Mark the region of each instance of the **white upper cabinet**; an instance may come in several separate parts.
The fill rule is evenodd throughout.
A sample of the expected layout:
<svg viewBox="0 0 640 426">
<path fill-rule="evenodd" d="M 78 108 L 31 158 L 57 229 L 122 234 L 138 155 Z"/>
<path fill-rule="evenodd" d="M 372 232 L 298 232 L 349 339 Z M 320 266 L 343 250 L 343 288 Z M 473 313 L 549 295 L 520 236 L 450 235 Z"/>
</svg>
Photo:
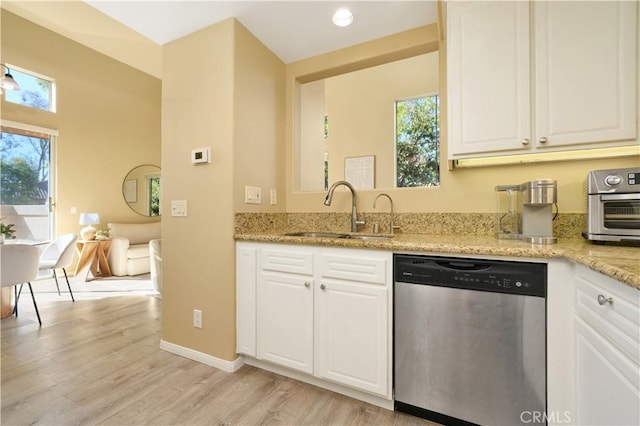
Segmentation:
<svg viewBox="0 0 640 426">
<path fill-rule="evenodd" d="M 522 141 L 530 136 L 530 92 L 529 5 L 525 2 L 450 2 L 447 7 L 447 65 L 449 141 L 449 155 L 456 157 L 463 154 L 523 149 Z"/>
<path fill-rule="evenodd" d="M 622 1 L 562 2 L 535 2 L 535 23 L 536 131 L 539 146 L 552 146 L 609 141 L 636 139 L 636 54 L 637 34 L 636 29 L 637 3 L 633 1 Z M 539 142 L 546 137 L 547 143 Z"/>
<path fill-rule="evenodd" d="M 537 1 L 533 2 L 452 2 L 447 4 L 447 42 L 449 149 L 449 159 L 629 145 L 637 144 L 637 3 L 628 1 L 552 2 Z"/>
</svg>

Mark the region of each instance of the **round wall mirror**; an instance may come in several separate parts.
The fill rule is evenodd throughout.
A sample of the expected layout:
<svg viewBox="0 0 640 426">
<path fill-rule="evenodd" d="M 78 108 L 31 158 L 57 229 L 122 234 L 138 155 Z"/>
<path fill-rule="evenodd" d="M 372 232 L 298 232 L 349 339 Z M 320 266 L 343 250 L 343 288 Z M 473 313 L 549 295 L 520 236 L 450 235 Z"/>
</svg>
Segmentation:
<svg viewBox="0 0 640 426">
<path fill-rule="evenodd" d="M 160 216 L 160 197 L 161 171 L 160 167 L 153 165 L 145 164 L 133 168 L 125 177 L 122 187 L 123 197 L 130 208 L 137 213 L 144 216 Z"/>
</svg>

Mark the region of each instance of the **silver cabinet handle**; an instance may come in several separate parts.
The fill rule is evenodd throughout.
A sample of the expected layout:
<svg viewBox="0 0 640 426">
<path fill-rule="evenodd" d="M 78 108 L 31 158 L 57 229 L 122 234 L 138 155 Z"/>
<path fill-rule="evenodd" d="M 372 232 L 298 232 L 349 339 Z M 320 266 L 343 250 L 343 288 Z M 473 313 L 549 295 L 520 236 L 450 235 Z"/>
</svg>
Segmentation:
<svg viewBox="0 0 640 426">
<path fill-rule="evenodd" d="M 321 290 L 326 290 L 326 286 L 323 284 L 321 284 L 320 287 Z"/>
<path fill-rule="evenodd" d="M 541 137 L 539 140 L 539 143 L 544 144 L 546 144 L 548 141 L 549 140 L 545 137 Z"/>
<path fill-rule="evenodd" d="M 310 288 L 311 284 L 310 282 L 305 282 L 304 285 L 306 288 Z"/>
<path fill-rule="evenodd" d="M 522 140 L 522 144 L 524 145 L 528 145 L 530 142 L 531 141 L 527 138 L 525 138 Z"/>
<path fill-rule="evenodd" d="M 601 294 L 600 293 L 597 297 L 597 302 L 598 300 L 599 305 L 605 305 L 608 303 L 613 303 L 613 299 L 610 297 L 608 298 Z"/>
</svg>

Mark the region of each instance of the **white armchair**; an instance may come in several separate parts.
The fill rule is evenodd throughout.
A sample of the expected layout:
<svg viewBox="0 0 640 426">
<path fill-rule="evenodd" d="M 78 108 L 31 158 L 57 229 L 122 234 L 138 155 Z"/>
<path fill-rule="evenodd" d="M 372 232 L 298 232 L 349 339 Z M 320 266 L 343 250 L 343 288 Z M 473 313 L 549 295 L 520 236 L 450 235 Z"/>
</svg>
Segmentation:
<svg viewBox="0 0 640 426">
<path fill-rule="evenodd" d="M 161 226 L 160 222 L 154 222 L 150 223 L 133 224 L 127 223 L 109 223 L 110 236 L 112 240 L 111 248 L 108 257 L 108 261 L 112 274 L 116 276 L 131 276 L 148 273 L 150 272 L 152 260 L 150 256 L 149 242 L 154 239 L 159 239 L 161 235 Z"/>
</svg>

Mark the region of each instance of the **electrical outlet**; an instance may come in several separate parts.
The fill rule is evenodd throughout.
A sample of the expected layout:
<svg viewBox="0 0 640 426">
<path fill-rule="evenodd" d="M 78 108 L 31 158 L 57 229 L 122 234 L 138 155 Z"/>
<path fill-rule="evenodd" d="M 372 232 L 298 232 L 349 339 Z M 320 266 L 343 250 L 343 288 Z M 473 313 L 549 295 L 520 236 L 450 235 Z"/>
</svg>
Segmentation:
<svg viewBox="0 0 640 426">
<path fill-rule="evenodd" d="M 271 189 L 270 192 L 270 204 L 273 205 L 277 205 L 277 190 L 275 189 Z"/>
<path fill-rule="evenodd" d="M 202 311 L 197 309 L 194 309 L 193 312 L 193 326 L 196 328 L 202 328 Z"/>
</svg>

